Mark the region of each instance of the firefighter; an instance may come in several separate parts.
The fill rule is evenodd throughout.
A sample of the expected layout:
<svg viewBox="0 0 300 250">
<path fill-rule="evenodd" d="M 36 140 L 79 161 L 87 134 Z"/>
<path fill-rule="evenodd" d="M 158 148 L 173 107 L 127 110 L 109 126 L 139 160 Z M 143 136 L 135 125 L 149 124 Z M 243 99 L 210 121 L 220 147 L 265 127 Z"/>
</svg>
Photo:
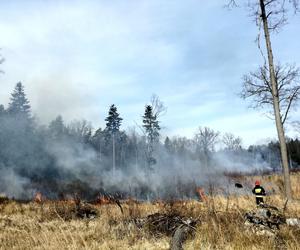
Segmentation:
<svg viewBox="0 0 300 250">
<path fill-rule="evenodd" d="M 256 180 L 258 181 L 255 181 L 255 186 L 252 191 L 253 195 L 254 193 L 256 197 L 256 204 L 258 205 L 262 203 L 264 203 L 263 197 L 266 195 L 265 192 L 264 188 L 261 186 L 260 185 L 260 181 Z"/>
</svg>

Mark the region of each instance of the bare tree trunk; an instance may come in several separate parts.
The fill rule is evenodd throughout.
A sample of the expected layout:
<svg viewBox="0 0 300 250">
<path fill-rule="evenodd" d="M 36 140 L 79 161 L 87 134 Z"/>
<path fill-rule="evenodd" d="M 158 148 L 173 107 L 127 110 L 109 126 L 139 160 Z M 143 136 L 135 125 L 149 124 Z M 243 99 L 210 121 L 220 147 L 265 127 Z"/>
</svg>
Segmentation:
<svg viewBox="0 0 300 250">
<path fill-rule="evenodd" d="M 264 0 L 259 0 L 260 4 L 261 12 L 261 17 L 263 21 L 263 26 L 265 38 L 268 57 L 269 68 L 271 87 L 272 87 L 273 105 L 276 125 L 278 137 L 280 145 L 281 155 L 283 168 L 283 172 L 285 187 L 285 194 L 287 199 L 292 199 L 292 195 L 290 179 L 289 168 L 286 143 L 284 131 L 282 118 L 281 116 L 279 103 L 278 86 L 277 81 L 275 75 L 272 49 L 269 31 L 268 25 L 268 21 L 266 13 Z"/>
<path fill-rule="evenodd" d="M 115 174 L 115 135 L 113 132 L 112 137 L 112 147 L 113 153 L 112 151 L 113 154 L 113 158 L 112 156 L 113 160 L 112 158 L 113 162 L 113 177 Z"/>
<path fill-rule="evenodd" d="M 190 227 L 183 225 L 181 226 L 179 226 L 175 231 L 173 236 L 171 240 L 170 249 L 171 250 L 183 250 L 183 244 L 186 240 L 188 235 L 189 232 L 190 234 L 191 229 Z"/>
<path fill-rule="evenodd" d="M 138 149 L 136 145 L 135 150 L 135 166 L 137 172 L 138 170 Z"/>
<path fill-rule="evenodd" d="M 99 160 L 101 163 L 102 160 L 102 158 L 101 153 L 102 155 L 101 150 L 101 138 L 99 141 Z"/>
</svg>

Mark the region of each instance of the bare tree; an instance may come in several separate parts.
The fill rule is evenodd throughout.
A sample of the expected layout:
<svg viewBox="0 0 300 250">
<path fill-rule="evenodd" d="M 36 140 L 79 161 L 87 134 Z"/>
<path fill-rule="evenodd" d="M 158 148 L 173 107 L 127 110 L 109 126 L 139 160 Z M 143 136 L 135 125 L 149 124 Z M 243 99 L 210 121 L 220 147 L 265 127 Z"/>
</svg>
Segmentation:
<svg viewBox="0 0 300 250">
<path fill-rule="evenodd" d="M 241 149 L 242 148 L 241 143 L 242 145 L 242 139 L 239 137 L 234 136 L 232 133 L 225 133 L 222 138 L 222 142 L 225 144 L 226 150 L 233 151 L 237 151 Z"/>
<path fill-rule="evenodd" d="M 280 115 L 280 120 L 283 125 L 288 118 L 289 112 L 295 105 L 299 98 L 300 90 L 300 69 L 295 67 L 294 65 L 287 65 L 283 66 L 279 65 L 274 66 L 275 74 L 275 78 L 278 85 L 278 92 Z M 268 67 L 265 65 L 260 67 L 257 71 L 251 72 L 243 77 L 243 89 L 242 87 L 241 97 L 245 99 L 248 98 L 252 98 L 253 100 L 251 108 L 265 108 L 263 107 L 271 108 L 269 111 L 272 119 L 275 116 L 273 107 L 274 103 L 272 92 L 272 88 L 269 74 L 268 73 Z"/>
<path fill-rule="evenodd" d="M 0 65 L 5 61 L 4 57 L 0 54 Z M 1 70 L 0 68 L 0 73 L 5 73 Z M 1 51 L 1 47 L 0 49 Z"/>
<path fill-rule="evenodd" d="M 92 129 L 91 123 L 83 119 L 84 120 L 76 120 L 72 121 L 68 127 L 69 132 L 77 138 L 83 140 L 87 140 L 91 137 L 91 133 Z"/>
<path fill-rule="evenodd" d="M 270 33 L 275 31 L 278 32 L 287 22 L 288 12 L 290 5 L 295 12 L 298 12 L 299 0 L 248 0 L 247 6 L 250 10 L 250 12 L 254 18 L 259 31 L 257 38 L 257 43 L 260 51 L 264 58 L 266 69 L 264 73 L 267 73 L 269 81 L 269 88 L 271 100 L 267 100 L 267 102 L 271 103 L 273 107 L 273 111 L 280 147 L 282 162 L 285 187 L 285 194 L 288 199 L 292 199 L 292 194 L 289 170 L 288 158 L 284 127 L 283 124 L 286 119 L 285 114 L 283 115 L 280 108 L 283 100 L 279 93 L 283 93 L 280 88 L 280 84 L 279 79 L 276 75 L 276 67 L 274 64 L 274 59 L 271 42 Z M 263 31 L 267 54 L 267 58 L 265 58 L 263 51 L 260 45 L 260 34 L 262 29 Z M 238 5 L 235 0 L 230 0 L 228 4 L 229 7 L 234 7 Z M 294 99 L 289 103 L 292 103 L 295 98 L 291 93 L 286 95 L 286 96 Z M 287 115 L 290 108 L 287 107 Z M 259 91 L 257 94 L 258 95 L 263 92 Z"/>
<path fill-rule="evenodd" d="M 150 102 L 152 103 L 150 104 L 152 107 L 154 117 L 155 115 L 158 118 L 163 115 L 166 114 L 167 110 L 167 109 L 164 104 L 156 94 L 153 94 L 151 97 Z"/>
<path fill-rule="evenodd" d="M 198 127 L 198 131 L 195 135 L 194 139 L 196 146 L 196 151 L 202 159 L 204 162 L 205 167 L 208 167 L 209 163 L 209 161 L 210 153 L 214 151 L 215 146 L 218 141 L 219 137 L 219 132 L 213 130 L 207 127 L 201 128 L 203 127 Z"/>
</svg>

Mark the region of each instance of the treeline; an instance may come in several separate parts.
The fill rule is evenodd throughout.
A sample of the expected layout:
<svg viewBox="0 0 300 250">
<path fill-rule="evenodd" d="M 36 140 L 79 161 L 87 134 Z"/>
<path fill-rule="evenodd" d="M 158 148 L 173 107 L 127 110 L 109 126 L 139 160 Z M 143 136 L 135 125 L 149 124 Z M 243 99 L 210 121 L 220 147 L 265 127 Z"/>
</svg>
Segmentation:
<svg viewBox="0 0 300 250">
<path fill-rule="evenodd" d="M 268 162 L 271 167 L 274 171 L 280 171 L 281 169 L 280 154 L 280 147 L 279 142 L 275 141 L 276 142 L 272 141 L 266 145 L 253 145 L 249 146 L 248 150 L 249 152 L 258 153 L 260 154 L 262 159 Z M 290 138 L 287 138 L 287 144 L 288 154 L 290 169 L 298 169 L 300 165 L 300 142 L 298 138 L 294 139 Z"/>
<path fill-rule="evenodd" d="M 7 107 L 0 105 L 0 192 L 4 192 L 11 196 L 26 197 L 37 191 L 41 191 L 56 198 L 60 193 L 72 193 L 76 192 L 87 197 L 93 196 L 100 190 L 105 191 L 125 193 L 139 197 L 175 195 L 179 194 L 189 196 L 190 185 L 204 185 L 208 181 L 218 182 L 217 175 L 221 175 L 223 171 L 249 171 L 269 169 L 278 170 L 280 166 L 279 146 L 277 142 L 262 146 L 251 146 L 247 149 L 242 148 L 242 139 L 229 133 L 222 135 L 218 132 L 206 127 L 200 127 L 192 139 L 180 136 L 171 138 L 167 137 L 162 141 L 159 117 L 165 109 L 161 101 L 156 97 L 146 106 L 139 127 L 125 131 L 121 129 L 123 119 L 119 113 L 115 105 L 111 105 L 107 115 L 105 128 L 93 129 L 90 122 L 83 120 L 76 121 L 66 124 L 62 116 L 58 116 L 46 126 L 38 125 L 32 114 L 29 101 L 26 97 L 23 85 L 19 82 L 14 89 Z M 290 157 L 294 167 L 298 167 L 300 144 L 297 139 L 289 141 Z"/>
</svg>

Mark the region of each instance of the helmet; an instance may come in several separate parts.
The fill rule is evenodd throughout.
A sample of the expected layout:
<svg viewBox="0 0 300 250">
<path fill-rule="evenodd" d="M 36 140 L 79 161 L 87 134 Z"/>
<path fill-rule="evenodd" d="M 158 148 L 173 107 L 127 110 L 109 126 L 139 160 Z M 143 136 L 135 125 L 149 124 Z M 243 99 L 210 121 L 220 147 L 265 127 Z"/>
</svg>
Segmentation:
<svg viewBox="0 0 300 250">
<path fill-rule="evenodd" d="M 255 183 L 255 185 L 260 185 L 260 181 L 258 180 L 256 180 Z"/>
</svg>

